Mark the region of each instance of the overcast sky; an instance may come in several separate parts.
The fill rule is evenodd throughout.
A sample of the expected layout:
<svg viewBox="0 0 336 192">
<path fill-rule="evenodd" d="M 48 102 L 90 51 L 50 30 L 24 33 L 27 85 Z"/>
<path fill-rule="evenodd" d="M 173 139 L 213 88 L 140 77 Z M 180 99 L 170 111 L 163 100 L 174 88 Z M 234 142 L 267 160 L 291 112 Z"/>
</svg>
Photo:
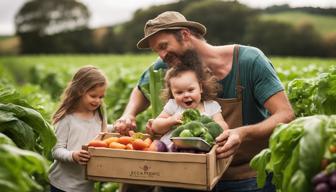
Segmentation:
<svg viewBox="0 0 336 192">
<path fill-rule="evenodd" d="M 176 0 L 79 0 L 87 6 L 91 13 L 90 24 L 89 22 L 90 27 L 95 27 L 111 25 L 129 20 L 131 18 L 134 11 L 140 8 L 146 8 L 152 5 L 164 4 L 178 1 Z M 26 1 L 27 0 L 0 0 L 0 35 L 13 35 L 15 30 L 14 25 L 14 17 L 17 12 Z M 336 0 L 237 0 L 251 7 L 265 7 L 276 4 L 284 4 L 286 3 L 293 7 L 302 6 L 327 7 L 336 7 Z"/>
</svg>

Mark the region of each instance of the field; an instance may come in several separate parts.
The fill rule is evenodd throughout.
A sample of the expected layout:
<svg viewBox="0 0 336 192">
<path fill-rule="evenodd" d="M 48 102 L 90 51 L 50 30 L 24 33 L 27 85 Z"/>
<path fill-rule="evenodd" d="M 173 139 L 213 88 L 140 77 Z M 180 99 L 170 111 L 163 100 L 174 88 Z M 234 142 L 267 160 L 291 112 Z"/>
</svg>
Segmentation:
<svg viewBox="0 0 336 192">
<path fill-rule="evenodd" d="M 50 118 L 58 103 L 61 93 L 75 71 L 80 67 L 86 65 L 95 65 L 105 72 L 109 80 L 109 85 L 105 99 L 109 124 L 114 122 L 121 115 L 128 100 L 130 92 L 135 85 L 142 72 L 158 57 L 153 54 L 143 55 L 47 55 L 25 56 L 0 56 L 0 149 L 1 153 L 0 162 L 6 163 L 0 164 L 0 168 L 9 174 L 3 179 L 8 183 L 8 187 L 13 187 L 19 191 L 48 191 L 48 186 L 45 179 L 50 162 L 50 151 L 56 140 L 50 122 Z M 336 59 L 277 57 L 270 57 L 272 62 L 286 90 L 297 116 L 308 116 L 316 114 L 336 114 L 336 96 Z M 145 123 L 150 117 L 150 108 L 136 118 L 138 131 L 144 131 Z M 108 188 L 112 191 L 119 187 L 114 183 L 96 183 L 96 192 Z M 17 158 L 17 154 L 21 159 L 15 161 L 18 166 L 11 166 L 13 159 Z M 24 175 L 38 174 L 32 178 Z M 20 181 L 20 185 L 14 185 L 16 181 Z M 16 174 L 19 168 L 22 174 Z M 29 166 L 34 162 L 34 167 Z"/>
<path fill-rule="evenodd" d="M 29 71 L 32 67 L 41 67 L 46 69 L 54 70 L 55 68 L 58 70 L 66 70 L 68 74 L 73 74 L 80 66 L 89 65 L 94 65 L 104 70 L 104 71 L 108 76 L 109 80 L 112 81 L 117 78 L 121 76 L 121 77 L 127 74 L 134 74 L 138 75 L 147 67 L 155 60 L 156 56 L 154 55 L 144 55 L 140 56 L 132 55 L 96 55 L 54 55 L 22 56 L 18 57 L 16 56 L 0 57 L 0 64 L 5 66 L 11 70 L 16 77 L 19 82 L 25 82 L 29 81 L 30 76 Z"/>
<path fill-rule="evenodd" d="M 274 20 L 282 22 L 289 23 L 295 26 L 305 23 L 309 23 L 313 25 L 316 30 L 322 34 L 325 35 L 333 33 L 336 33 L 336 29 L 335 26 L 336 22 L 336 17 L 334 16 L 328 16 L 316 15 L 297 11 L 295 12 L 284 12 L 273 14 L 262 14 L 261 17 L 262 20 Z"/>
<path fill-rule="evenodd" d="M 29 71 L 32 67 L 42 68 L 53 71 L 54 69 L 67 71 L 65 72 L 71 74 L 79 67 L 86 65 L 94 65 L 104 70 L 110 81 L 114 81 L 116 78 L 126 76 L 130 74 L 135 78 L 139 77 L 141 73 L 145 69 L 155 60 L 157 56 L 153 54 L 145 54 L 143 55 L 49 55 L 27 56 L 12 56 L 0 57 L 0 65 L 10 70 L 11 73 L 17 81 L 22 83 L 29 82 L 29 78 L 31 78 Z M 286 82 L 295 78 L 314 77 L 319 72 L 325 71 L 328 68 L 336 65 L 336 59 L 306 58 L 282 57 L 271 57 L 272 62 L 279 74 L 282 81 Z"/>
</svg>

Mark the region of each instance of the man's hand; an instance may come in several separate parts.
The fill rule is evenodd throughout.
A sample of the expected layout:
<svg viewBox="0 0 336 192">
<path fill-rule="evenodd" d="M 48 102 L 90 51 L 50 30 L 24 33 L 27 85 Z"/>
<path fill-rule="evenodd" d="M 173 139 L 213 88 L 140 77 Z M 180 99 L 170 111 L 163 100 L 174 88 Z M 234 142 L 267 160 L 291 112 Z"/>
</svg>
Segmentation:
<svg viewBox="0 0 336 192">
<path fill-rule="evenodd" d="M 216 149 L 217 157 L 218 158 L 226 158 L 236 153 L 239 147 L 242 142 L 241 130 L 238 128 L 234 129 L 226 130 L 216 138 L 216 143 L 218 144 L 218 148 Z"/>
<path fill-rule="evenodd" d="M 134 130 L 136 128 L 136 124 L 135 117 L 133 116 L 127 115 L 129 116 L 123 116 L 118 119 L 114 124 L 115 131 L 120 133 L 122 135 L 128 135 L 128 133 L 130 130 Z"/>
<path fill-rule="evenodd" d="M 81 150 L 79 151 L 75 151 L 72 153 L 72 157 L 74 161 L 81 165 L 86 165 L 90 158 L 89 152 L 85 150 Z"/>
</svg>

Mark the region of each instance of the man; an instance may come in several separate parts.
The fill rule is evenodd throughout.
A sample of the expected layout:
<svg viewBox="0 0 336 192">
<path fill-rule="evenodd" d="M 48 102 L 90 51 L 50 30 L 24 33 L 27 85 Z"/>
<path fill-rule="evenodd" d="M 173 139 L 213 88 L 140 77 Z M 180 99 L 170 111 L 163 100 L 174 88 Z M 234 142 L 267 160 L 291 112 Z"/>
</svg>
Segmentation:
<svg viewBox="0 0 336 192">
<path fill-rule="evenodd" d="M 217 151 L 217 158 L 225 158 L 235 154 L 232 163 L 215 189 L 219 191 L 257 191 L 255 178 L 256 174 L 249 166 L 249 162 L 258 152 L 267 147 L 267 140 L 278 123 L 287 123 L 294 119 L 294 113 L 289 102 L 282 85 L 274 70 L 273 66 L 264 54 L 256 48 L 247 46 L 235 45 L 214 46 L 206 42 L 203 37 L 207 30 L 202 24 L 187 20 L 184 16 L 177 12 L 168 11 L 147 22 L 144 29 L 145 36 L 137 44 L 139 49 L 150 48 L 161 57 L 154 65 L 154 69 L 172 67 L 183 64 L 184 59 L 196 53 L 205 67 L 212 71 L 224 89 L 218 95 L 218 101 L 221 105 L 224 119 L 228 122 L 230 130 L 221 134 L 216 140 L 218 146 Z M 135 116 L 148 107 L 150 103 L 141 90 L 142 85 L 148 83 L 148 72 L 144 72 L 137 87 L 133 89 L 129 102 L 122 116 L 116 123 L 116 127 L 119 132 L 124 133 L 135 127 Z M 273 191 L 269 179 L 267 185 L 258 191 Z"/>
</svg>

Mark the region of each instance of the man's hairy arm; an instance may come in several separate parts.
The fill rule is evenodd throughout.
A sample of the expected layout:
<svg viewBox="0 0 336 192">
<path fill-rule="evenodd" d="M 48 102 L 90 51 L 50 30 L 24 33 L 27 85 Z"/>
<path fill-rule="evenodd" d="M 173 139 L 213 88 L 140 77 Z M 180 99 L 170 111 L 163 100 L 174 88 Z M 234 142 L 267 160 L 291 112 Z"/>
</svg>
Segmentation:
<svg viewBox="0 0 336 192">
<path fill-rule="evenodd" d="M 124 111 L 122 116 L 115 122 L 115 131 L 116 131 L 124 135 L 127 135 L 129 130 L 131 130 L 135 129 L 136 125 L 135 119 L 137 114 L 138 114 L 147 109 L 150 103 L 139 89 L 138 87 L 134 87 L 132 91 L 127 105 Z"/>
</svg>

